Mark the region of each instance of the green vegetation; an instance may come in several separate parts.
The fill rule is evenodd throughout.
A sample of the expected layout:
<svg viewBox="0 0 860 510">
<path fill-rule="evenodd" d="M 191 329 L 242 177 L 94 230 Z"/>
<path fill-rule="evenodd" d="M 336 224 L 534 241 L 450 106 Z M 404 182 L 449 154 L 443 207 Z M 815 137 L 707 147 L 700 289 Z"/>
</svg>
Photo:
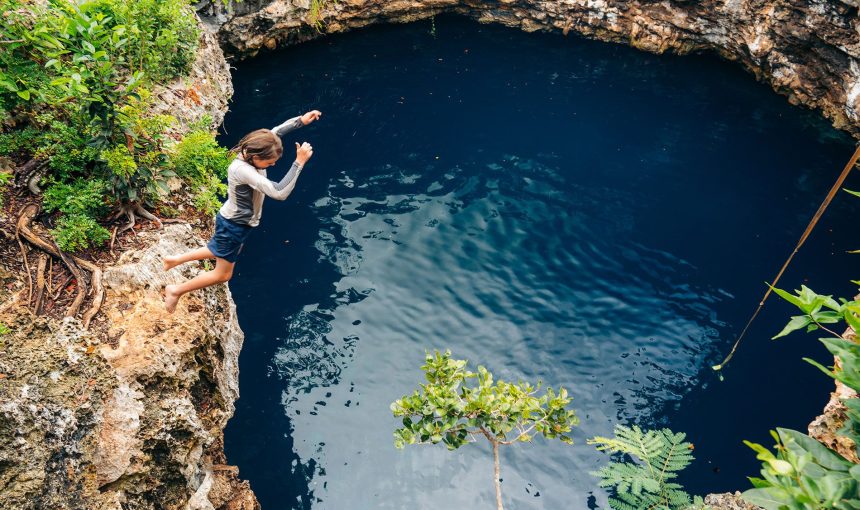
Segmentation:
<svg viewBox="0 0 860 510">
<path fill-rule="evenodd" d="M 0 336 L 4 336 L 9 334 L 11 333 L 11 329 L 6 325 L 4 323 L 0 322 Z"/>
<path fill-rule="evenodd" d="M 744 442 L 758 453 L 757 458 L 763 461 L 762 478 L 750 478 L 755 487 L 743 493 L 743 500 L 768 510 L 811 510 L 824 509 L 855 510 L 860 508 L 860 466 L 852 463 L 835 453 L 819 442 L 800 432 L 781 428 L 771 434 L 776 442 L 776 455 L 760 444 Z"/>
<path fill-rule="evenodd" d="M 391 404 L 391 409 L 395 417 L 402 417 L 402 427 L 394 431 L 395 447 L 402 448 L 408 444 L 445 444 L 449 450 L 455 450 L 468 443 L 475 442 L 477 437 L 484 437 L 492 444 L 494 456 L 496 500 L 498 509 L 502 509 L 499 457 L 499 446 L 520 442 L 529 442 L 537 435 L 571 444 L 573 439 L 566 435 L 579 421 L 574 412 L 565 408 L 572 400 L 565 389 L 560 388 L 557 393 L 548 387 L 544 394 L 539 396 L 540 384 L 536 387 L 524 382 L 512 383 L 501 381 L 494 382 L 493 375 L 480 365 L 476 374 L 467 370 L 467 361 L 451 359 L 450 350 L 441 355 L 438 351 L 432 355 L 428 353 L 422 366 L 427 382 L 411 395 L 406 395 Z M 468 386 L 464 383 L 475 378 L 478 386 Z"/>
<path fill-rule="evenodd" d="M 46 189 L 43 199 L 43 204 L 47 212 L 60 211 L 62 215 L 52 232 L 59 248 L 64 251 L 76 251 L 101 244 L 110 238 L 110 233 L 93 219 L 106 211 L 105 193 L 108 188 L 107 182 L 100 180 L 88 180 L 78 179 L 71 184 L 57 183 Z"/>
<path fill-rule="evenodd" d="M 860 510 L 860 466 L 843 457 L 818 441 L 800 432 L 780 428 L 771 433 L 775 441 L 775 454 L 761 445 L 749 442 L 744 442 L 757 453 L 757 458 L 762 461 L 762 478 L 751 478 L 754 488 L 743 493 L 744 500 L 768 510 L 816 510 L 821 509 Z M 839 361 L 839 366 L 830 369 L 811 359 L 804 359 L 854 391 L 860 391 L 860 344 L 842 337 L 824 324 L 833 325 L 843 321 L 855 331 L 860 331 L 860 302 L 841 298 L 837 301 L 828 295 L 820 295 L 803 285 L 795 294 L 775 288 L 774 292 L 801 310 L 802 314 L 793 317 L 782 331 L 773 338 L 779 338 L 797 330 L 815 331 L 820 329 L 833 335 L 820 340 Z M 860 454 L 860 397 L 842 400 L 847 409 L 845 425 L 837 433 L 854 442 L 856 454 Z"/>
<path fill-rule="evenodd" d="M 672 481 L 692 462 L 692 444 L 684 441 L 684 433 L 674 433 L 668 429 L 643 431 L 637 426 L 630 427 L 615 425 L 615 438 L 596 437 L 588 441 L 602 451 L 625 454 L 639 460 L 635 462 L 616 460 L 592 474 L 600 478 L 599 486 L 613 489 L 614 497 L 609 497 L 609 505 L 615 510 L 680 510 L 705 508 L 701 497 L 690 498 L 680 485 Z"/>
<path fill-rule="evenodd" d="M 226 195 L 227 187 L 222 181 L 226 178 L 226 171 L 231 159 L 231 155 L 228 150 L 218 145 L 213 135 L 207 131 L 195 131 L 190 133 L 179 143 L 175 146 L 171 154 L 172 165 L 176 173 L 188 182 L 194 191 L 194 204 L 200 210 L 208 214 L 214 215 L 220 207 L 222 198 Z"/>
<path fill-rule="evenodd" d="M 322 12 L 327 6 L 331 2 L 337 3 L 337 0 L 311 0 L 307 17 L 308 23 L 314 27 L 317 31 L 321 31 L 325 27 L 325 23 L 323 20 Z"/>
<path fill-rule="evenodd" d="M 115 217 L 124 213 L 129 220 L 123 230 L 134 225 L 136 215 L 157 219 L 146 211 L 169 195 L 168 180 L 176 176 L 174 169 L 194 167 L 183 176 L 198 190 L 195 203 L 210 212 L 224 190 L 221 183 L 227 151 L 217 146 L 211 134 L 199 132 L 173 152 L 173 140 L 166 136 L 175 121 L 173 116 L 154 114 L 151 87 L 189 73 L 196 51 L 200 32 L 189 0 L 142 0 L 128 3 L 118 0 L 49 0 L 46 6 L 27 0 L 0 0 L 0 14 L 5 19 L 0 31 L 4 44 L 0 56 L 0 153 L 19 163 L 19 179 L 37 193 L 37 182 L 48 183 L 44 198 L 46 210 L 54 213 L 52 234 L 62 250 L 74 251 L 103 244 L 110 236 L 101 224 L 112 211 Z M 202 140 L 205 146 L 197 154 L 191 145 Z M 177 167 L 173 155 L 186 155 Z"/>
<path fill-rule="evenodd" d="M 2 195 L 5 190 L 14 179 L 14 174 L 7 172 L 0 172 L 0 207 L 4 206 L 3 205 L 3 197 Z"/>
</svg>

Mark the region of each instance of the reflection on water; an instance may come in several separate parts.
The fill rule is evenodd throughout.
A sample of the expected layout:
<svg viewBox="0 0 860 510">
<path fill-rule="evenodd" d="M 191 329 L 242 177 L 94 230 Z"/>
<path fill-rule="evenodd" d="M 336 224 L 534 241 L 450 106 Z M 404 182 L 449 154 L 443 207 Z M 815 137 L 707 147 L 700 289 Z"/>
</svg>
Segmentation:
<svg viewBox="0 0 860 510">
<path fill-rule="evenodd" d="M 848 143 L 817 134 L 828 130 L 718 61 L 660 58 L 613 46 L 524 34 L 445 18 L 436 22 L 446 35 L 435 41 L 420 26 L 392 27 L 359 33 L 247 62 L 236 77 L 237 105 L 227 124 L 235 134 L 258 127 L 260 111 L 279 118 L 314 105 L 325 111 L 324 121 L 303 133 L 319 150 L 287 205 L 267 203 L 263 223 L 248 244 L 232 285 L 248 340 L 241 358 L 241 397 L 226 436 L 228 458 L 238 464 L 266 508 L 484 508 L 493 500 L 491 452 L 481 443 L 452 452 L 430 447 L 393 449 L 390 403 L 420 383 L 420 367 L 426 349 L 443 349 L 486 366 L 500 378 L 539 380 L 568 388 L 581 421 L 573 447 L 541 441 L 503 450 L 504 495 L 511 508 L 605 508 L 605 498 L 590 475 L 606 458 L 584 444 L 587 437 L 609 434 L 615 422 L 671 427 L 688 432 L 700 459 L 685 480 L 696 493 L 741 488 L 755 461 L 740 445 L 740 438 L 758 439 L 776 424 L 799 427 L 819 405 L 800 406 L 796 395 L 824 392 L 827 381 L 801 369 L 800 354 L 818 353 L 810 342 L 765 343 L 787 314 L 786 308 L 765 312 L 725 383 L 717 385 L 708 367 L 724 353 L 770 274 L 802 228 Z M 807 278 L 828 289 L 852 276 L 836 242 L 849 228 L 846 204 L 838 203 L 824 234 L 808 244 L 809 257 L 830 257 L 824 268 L 799 258 L 792 282 Z M 810 379 L 776 380 L 788 370 L 810 375 Z M 774 395 L 763 402 L 749 400 L 751 388 Z M 760 145 L 783 148 L 780 154 L 758 150 Z M 296 95 L 278 94 L 289 85 Z"/>
<path fill-rule="evenodd" d="M 439 498 L 460 509 L 479 504 L 488 489 L 489 460 L 475 446 L 452 455 L 433 450 L 400 452 L 390 449 L 392 422 L 387 404 L 415 386 L 424 348 L 449 348 L 458 355 L 487 364 L 499 377 L 540 379 L 569 387 L 588 434 L 607 434 L 615 421 L 652 421 L 649 411 L 662 402 L 677 401 L 696 378 L 717 334 L 710 305 L 726 298 L 726 294 L 698 288 L 686 282 L 693 267 L 669 254 L 626 240 L 634 224 L 629 198 L 613 191 L 566 184 L 557 171 L 535 161 L 509 156 L 480 168 L 424 169 L 419 174 L 390 166 L 358 170 L 331 179 L 326 197 L 315 203 L 321 227 L 315 248 L 342 275 L 328 301 L 309 305 L 288 319 L 287 334 L 274 356 L 273 369 L 285 381 L 283 411 L 290 417 L 300 458 L 314 458 L 327 470 L 322 480 L 347 478 L 354 487 L 377 487 L 381 494 L 360 497 L 364 508 L 422 507 Z M 512 491 L 511 498 L 543 498 L 548 509 L 564 503 L 563 492 L 540 490 L 578 466 L 584 474 L 601 459 L 596 452 L 540 443 L 506 453 L 506 464 L 516 466 L 505 478 L 524 492 Z M 319 496 L 325 508 L 342 508 L 357 500 L 351 492 L 331 491 Z M 458 491 L 467 478 L 483 491 Z M 594 484 L 586 475 L 580 482 L 584 489 Z M 591 215 L 598 203 L 603 215 Z M 631 274 L 630 266 L 648 268 Z M 397 480 L 390 488 L 383 480 Z"/>
</svg>

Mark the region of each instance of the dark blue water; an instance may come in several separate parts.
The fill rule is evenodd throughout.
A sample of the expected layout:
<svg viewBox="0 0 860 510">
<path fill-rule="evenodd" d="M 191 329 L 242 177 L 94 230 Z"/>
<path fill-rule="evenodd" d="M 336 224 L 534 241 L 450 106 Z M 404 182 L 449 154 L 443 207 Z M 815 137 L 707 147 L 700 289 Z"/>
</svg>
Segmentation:
<svg viewBox="0 0 860 510">
<path fill-rule="evenodd" d="M 654 56 L 620 46 L 546 34 L 529 34 L 448 17 L 417 24 L 371 28 L 267 55 L 239 64 L 234 74 L 235 96 L 221 141 L 229 146 L 245 133 L 316 107 L 324 112 L 321 122 L 286 137 L 286 145 L 309 139 L 317 151 L 287 203 L 267 201 L 262 223 L 249 240 L 231 284 L 247 338 L 240 362 L 242 396 L 226 434 L 227 455 L 251 483 L 265 509 L 488 508 L 492 506 L 491 455 L 480 443 L 452 453 L 441 447 L 393 448 L 390 402 L 417 387 L 425 349 L 446 348 L 509 379 L 524 378 L 569 387 L 582 423 L 571 446 L 543 441 L 509 447 L 501 452 L 505 499 L 510 508 L 606 508 L 604 496 L 589 473 L 607 460 L 584 442 L 589 436 L 609 434 L 616 422 L 668 427 L 688 433 L 698 459 L 682 479 L 693 494 L 746 488 L 758 465 L 742 438 L 768 443 L 767 430 L 779 425 L 801 429 L 823 408 L 831 383 L 800 357 L 827 358 L 813 337 L 799 334 L 779 342 L 770 341 L 793 310 L 772 298 L 720 383 L 709 368 L 723 357 L 852 151 L 852 143 L 810 112 L 796 108 L 733 65 L 708 56 Z M 860 247 L 851 222 L 859 201 L 841 193 L 784 277 L 783 283 L 851 296 L 858 259 L 844 252 Z M 269 175 L 279 179 L 292 158 L 285 158 Z"/>
</svg>

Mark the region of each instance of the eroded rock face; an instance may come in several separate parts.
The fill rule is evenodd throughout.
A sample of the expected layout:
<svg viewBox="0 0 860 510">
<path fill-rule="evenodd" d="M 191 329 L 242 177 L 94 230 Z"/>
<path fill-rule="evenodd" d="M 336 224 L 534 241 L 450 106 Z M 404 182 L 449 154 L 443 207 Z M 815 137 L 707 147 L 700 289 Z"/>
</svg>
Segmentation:
<svg viewBox="0 0 860 510">
<path fill-rule="evenodd" d="M 269 49 L 378 22 L 407 22 L 445 12 L 459 13 L 485 23 L 498 23 L 530 31 L 540 30 L 577 33 L 591 38 L 622 43 L 655 53 L 674 52 L 712 51 L 741 64 L 795 104 L 803 104 L 820 111 L 838 127 L 860 137 L 860 20 L 856 0 L 710 0 L 694 1 L 601 0 L 328 0 L 319 16 L 320 30 L 314 29 L 310 2 L 305 0 L 275 0 L 268 3 L 257 1 L 250 7 L 238 3 L 233 16 L 213 15 L 211 21 L 220 27 L 218 35 L 228 56 L 238 58 L 252 56 L 262 49 Z"/>
<path fill-rule="evenodd" d="M 142 235 L 146 249 L 124 254 L 116 267 L 106 268 L 107 299 L 99 319 L 112 341 L 104 344 L 74 321 L 52 322 L 12 308 L 0 312 L 0 318 L 13 332 L 0 338 L 0 508 L 115 510 L 125 509 L 258 510 L 259 505 L 249 487 L 224 457 L 222 432 L 238 396 L 237 359 L 242 340 L 232 300 L 225 286 L 218 286 L 184 297 L 175 315 L 165 314 L 160 294 L 163 285 L 193 276 L 201 268 L 193 266 L 161 272 L 159 258 L 203 243 L 185 224 Z M 838 126 L 859 134 L 860 80 L 857 3 L 832 0 L 685 2 L 578 0 L 539 1 L 535 0 L 330 0 L 322 12 L 323 32 L 338 32 L 382 21 L 410 21 L 443 12 L 457 12 L 484 22 L 495 22 L 527 30 L 569 31 L 604 40 L 628 43 L 653 52 L 711 50 L 738 61 L 794 101 L 819 109 Z M 246 0 L 230 14 L 212 5 L 210 24 L 229 53 L 237 59 L 322 35 L 308 23 L 311 0 Z M 161 111 L 177 116 L 179 132 L 209 114 L 213 127 L 221 124 L 232 90 L 228 67 L 214 34 L 205 33 L 190 77 L 155 91 Z M 712 509 L 750 510 L 735 494 L 708 496 Z M 810 430 L 825 443 L 839 421 L 837 407 Z"/>
<path fill-rule="evenodd" d="M 176 133 L 184 133 L 192 126 L 199 123 L 207 115 L 211 120 L 208 127 L 213 130 L 222 124 L 229 102 L 233 94 L 232 81 L 228 65 L 217 39 L 211 32 L 203 29 L 195 59 L 188 75 L 166 85 L 156 87 L 153 91 L 154 103 L 153 112 L 173 115 L 177 120 L 173 128 Z"/>
<path fill-rule="evenodd" d="M 71 318 L 60 324 L 19 312 L 2 317 L 14 332 L 2 337 L 0 400 L 0 508 L 31 509 L 169 509 L 198 510 L 231 509 L 254 510 L 259 507 L 247 484 L 239 481 L 235 467 L 225 466 L 221 433 L 234 409 L 233 404 L 238 395 L 238 357 L 243 338 L 228 289 L 223 284 L 184 296 L 175 314 L 166 313 L 160 293 L 164 286 L 192 277 L 203 269 L 191 264 L 165 272 L 161 270 L 161 257 L 199 247 L 200 242 L 189 225 L 171 225 L 160 231 L 140 234 L 147 249 L 123 253 L 116 266 L 105 269 L 104 280 L 107 294 L 102 319 L 111 343 L 101 343 Z"/>
</svg>

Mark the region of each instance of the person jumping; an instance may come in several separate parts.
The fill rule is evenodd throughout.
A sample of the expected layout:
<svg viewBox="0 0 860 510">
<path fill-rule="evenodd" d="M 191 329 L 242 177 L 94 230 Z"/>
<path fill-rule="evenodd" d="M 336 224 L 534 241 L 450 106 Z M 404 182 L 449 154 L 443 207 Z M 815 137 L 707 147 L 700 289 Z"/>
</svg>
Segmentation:
<svg viewBox="0 0 860 510">
<path fill-rule="evenodd" d="M 271 129 L 259 129 L 245 135 L 231 151 L 236 156 L 228 168 L 228 190 L 227 199 L 216 216 L 214 235 L 206 246 L 183 254 L 163 257 L 163 267 L 165 271 L 186 262 L 215 258 L 215 269 L 200 274 L 182 284 L 165 286 L 164 296 L 166 311 L 173 313 L 181 296 L 186 293 L 230 280 L 237 257 L 250 233 L 259 223 L 265 196 L 284 201 L 293 190 L 304 166 L 313 154 L 313 147 L 307 142 L 296 143 L 296 158 L 291 167 L 279 183 L 267 179 L 266 169 L 277 161 L 283 153 L 283 147 L 280 137 L 294 130 L 318 120 L 322 112 L 312 110 L 300 116 L 292 118 Z"/>
</svg>

